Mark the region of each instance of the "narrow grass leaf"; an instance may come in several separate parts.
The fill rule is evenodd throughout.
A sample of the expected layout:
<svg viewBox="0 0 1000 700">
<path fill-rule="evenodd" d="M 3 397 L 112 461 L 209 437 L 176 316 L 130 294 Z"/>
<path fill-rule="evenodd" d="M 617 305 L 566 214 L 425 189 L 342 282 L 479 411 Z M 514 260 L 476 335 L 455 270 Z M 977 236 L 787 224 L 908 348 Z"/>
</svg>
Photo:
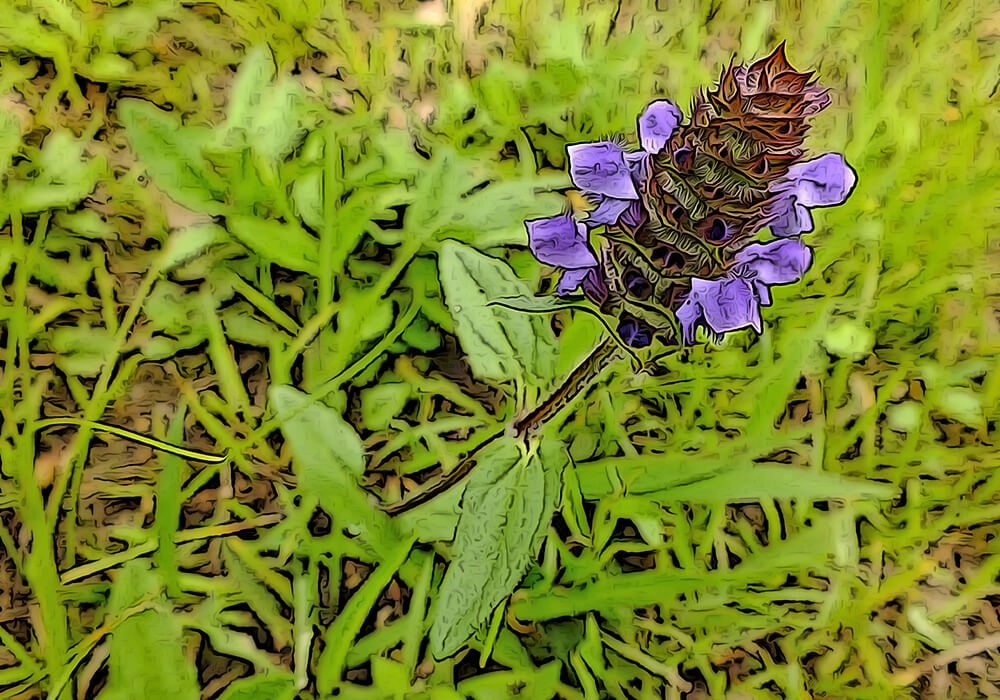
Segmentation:
<svg viewBox="0 0 1000 700">
<path fill-rule="evenodd" d="M 269 700 L 292 700 L 297 694 L 293 675 L 253 676 L 239 679 L 228 685 L 222 694 L 218 696 L 218 700 L 259 700 L 265 698 Z"/>
<path fill-rule="evenodd" d="M 402 540 L 396 540 L 386 553 L 374 570 L 350 599 L 345 607 L 327 630 L 324 636 L 325 647 L 317 662 L 316 675 L 317 689 L 324 694 L 329 694 L 340 681 L 346 658 L 355 638 L 382 591 L 406 560 L 415 541 L 412 537 Z"/>
<path fill-rule="evenodd" d="M 512 614 L 519 620 L 545 620 L 579 615 L 589 612 L 610 613 L 620 608 L 636 609 L 650 605 L 665 605 L 678 596 L 709 590 L 731 597 L 735 596 L 752 584 L 771 579 L 777 574 L 790 573 L 824 567 L 834 547 L 835 530 L 816 525 L 785 540 L 772 545 L 732 569 L 682 575 L 675 571 L 647 571 L 605 577 L 591 584 L 574 588 L 560 588 L 511 603 Z"/>
</svg>

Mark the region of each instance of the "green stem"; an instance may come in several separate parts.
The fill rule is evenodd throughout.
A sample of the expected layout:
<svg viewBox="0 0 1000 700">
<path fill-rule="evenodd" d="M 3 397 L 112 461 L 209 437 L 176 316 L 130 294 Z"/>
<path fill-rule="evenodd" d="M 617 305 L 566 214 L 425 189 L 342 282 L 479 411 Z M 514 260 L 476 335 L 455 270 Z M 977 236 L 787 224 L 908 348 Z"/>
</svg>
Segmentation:
<svg viewBox="0 0 1000 700">
<path fill-rule="evenodd" d="M 620 357 L 618 344 L 611 338 L 606 338 L 589 354 L 547 398 L 527 413 L 489 435 L 465 456 L 456 467 L 428 486 L 405 500 L 382 507 L 384 511 L 393 516 L 401 514 L 430 500 L 449 489 L 467 476 L 475 466 L 477 455 L 492 442 L 506 435 L 524 439 L 530 438 L 574 400 L 616 359 Z"/>
<path fill-rule="evenodd" d="M 149 446 L 153 448 L 191 460 L 213 464 L 218 464 L 226 461 L 229 457 L 228 453 L 220 455 L 193 450 L 171 444 L 167 442 L 119 427 L 90 420 L 65 417 L 45 419 L 35 422 L 35 428 L 41 428 L 59 425 L 70 425 L 87 428 L 91 430 L 113 434 L 123 438 Z"/>
</svg>

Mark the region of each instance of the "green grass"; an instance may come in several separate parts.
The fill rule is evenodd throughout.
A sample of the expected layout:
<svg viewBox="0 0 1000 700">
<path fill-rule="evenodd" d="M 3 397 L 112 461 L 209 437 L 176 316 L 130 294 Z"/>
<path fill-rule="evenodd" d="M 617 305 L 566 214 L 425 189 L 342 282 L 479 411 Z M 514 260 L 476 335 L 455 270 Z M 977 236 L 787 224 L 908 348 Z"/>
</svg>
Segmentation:
<svg viewBox="0 0 1000 700">
<path fill-rule="evenodd" d="M 425 698 L 566 698 L 977 697 L 997 694 L 1000 663 L 997 439 L 1000 333 L 1000 117 L 997 110 L 1000 16 L 984 3 L 669 3 L 409 3 L 238 2 L 105 4 L 35 0 L 13 4 L 0 15 L 0 408 L 0 697 Z M 518 343 L 488 363 L 456 339 L 462 333 L 437 277 L 443 241 L 458 241 L 509 263 L 533 294 L 546 274 L 527 252 L 522 219 L 560 211 L 566 144 L 634 131 L 634 118 L 650 100 L 666 96 L 683 106 L 730 61 L 760 57 L 783 39 L 793 66 L 815 68 L 834 104 L 814 120 L 810 149 L 844 152 L 859 181 L 845 205 L 816 213 L 815 262 L 802 283 L 776 289 L 761 338 L 746 333 L 663 360 L 666 376 L 639 374 L 621 360 L 545 432 L 542 451 L 515 456 L 496 447 L 464 501 L 481 509 L 485 543 L 510 557 L 472 592 L 447 564 L 474 551 L 455 532 L 460 489 L 400 519 L 378 510 L 447 468 L 541 394 L 596 344 L 602 327 L 585 313 L 559 312 L 558 352 L 539 350 L 537 377 L 517 380 Z M 504 602 L 475 619 L 476 635 L 452 657 L 436 659 L 449 604 L 496 589 Z M 230 459 L 212 465 L 97 431 L 91 420 Z M 496 538 L 487 522 L 531 518 L 548 507 L 556 516 L 521 538 Z M 541 343 L 550 326 L 495 307 L 492 313 Z M 545 445 L 558 439 L 573 458 L 556 482 Z M 64 415 L 85 421 L 70 428 L 43 422 Z M 509 493 L 508 511 L 489 511 Z"/>
</svg>

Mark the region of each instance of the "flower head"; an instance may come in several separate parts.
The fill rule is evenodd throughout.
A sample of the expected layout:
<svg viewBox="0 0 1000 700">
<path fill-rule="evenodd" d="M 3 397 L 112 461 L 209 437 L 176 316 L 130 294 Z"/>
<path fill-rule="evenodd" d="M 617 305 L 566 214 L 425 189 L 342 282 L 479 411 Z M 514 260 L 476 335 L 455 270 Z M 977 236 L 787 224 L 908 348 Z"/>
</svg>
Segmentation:
<svg viewBox="0 0 1000 700">
<path fill-rule="evenodd" d="M 582 224 L 564 216 L 527 222 L 531 249 L 541 261 L 564 268 L 557 290 L 561 295 L 580 289 L 600 306 L 601 313 L 616 317 L 618 334 L 629 346 L 644 347 L 658 337 L 665 342 L 693 343 L 696 327 L 703 326 L 717 336 L 742 328 L 762 329 L 760 307 L 772 304 L 770 287 L 799 281 L 811 264 L 812 251 L 794 236 L 813 230 L 811 208 L 839 205 L 849 196 L 858 178 L 842 156 L 833 152 L 811 159 L 803 148 L 810 117 L 831 103 L 826 89 L 812 81 L 812 73 L 796 71 L 787 61 L 782 44 L 770 55 L 749 65 L 729 65 L 714 88 L 698 93 L 688 116 L 666 99 L 651 102 L 637 118 L 638 149 L 627 150 L 620 142 L 606 141 L 570 145 L 567 150 L 571 179 L 592 207 Z M 755 243 L 751 237 L 767 226 L 778 240 Z M 597 228 L 595 239 L 599 256 L 588 245 L 587 230 Z M 678 325 L 681 338 L 673 337 Z"/>
</svg>

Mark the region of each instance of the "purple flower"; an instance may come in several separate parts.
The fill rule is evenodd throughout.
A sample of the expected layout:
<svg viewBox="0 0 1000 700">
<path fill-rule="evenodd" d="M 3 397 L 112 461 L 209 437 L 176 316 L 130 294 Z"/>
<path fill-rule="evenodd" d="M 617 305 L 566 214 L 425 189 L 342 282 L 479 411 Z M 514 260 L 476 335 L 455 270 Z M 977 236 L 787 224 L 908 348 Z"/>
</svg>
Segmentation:
<svg viewBox="0 0 1000 700">
<path fill-rule="evenodd" d="M 632 177 L 631 169 L 626 161 L 626 155 L 623 149 L 615 143 L 606 142 L 577 144 L 569 146 L 567 150 L 570 164 L 570 173 L 573 183 L 583 191 L 616 199 L 625 200 L 637 199 L 638 195 Z"/>
<path fill-rule="evenodd" d="M 588 213 L 588 221 L 591 225 L 608 224 L 615 224 L 633 204 L 638 204 L 637 200 L 632 200 L 616 199 L 597 195 L 589 198 L 593 203 L 597 204 L 596 208 L 592 210 Z"/>
<path fill-rule="evenodd" d="M 646 215 L 640 203 L 637 184 L 647 181 L 650 155 L 661 151 L 683 118 L 680 110 L 669 101 L 661 100 L 649 104 L 638 120 L 641 151 L 627 152 L 618 144 L 608 141 L 570 145 L 567 149 L 571 180 L 595 207 L 588 215 L 587 224 L 591 226 L 616 224 L 620 222 L 634 229 L 643 223 Z"/>
<path fill-rule="evenodd" d="M 638 119 L 638 129 L 641 146 L 647 153 L 654 154 L 659 153 L 669 140 L 680 123 L 683 117 L 679 109 L 672 103 L 666 100 L 659 100 L 649 104 Z"/>
<path fill-rule="evenodd" d="M 768 220 L 772 234 L 781 237 L 788 237 L 810 232 L 814 229 L 812 218 L 807 208 L 799 203 L 795 195 L 791 194 L 780 198 L 771 205 Z"/>
<path fill-rule="evenodd" d="M 568 269 L 564 271 L 556 290 L 557 294 L 563 296 L 574 293 L 582 286 L 582 292 L 593 302 L 598 305 L 602 304 L 608 295 L 608 288 L 599 267 Z"/>
<path fill-rule="evenodd" d="M 597 266 L 597 260 L 587 243 L 587 229 L 582 223 L 576 222 L 569 214 L 553 217 L 525 221 L 531 251 L 540 262 L 568 269 L 577 269 Z"/>
<path fill-rule="evenodd" d="M 624 284 L 630 295 L 635 298 L 641 300 L 648 298 L 653 291 L 653 286 L 645 276 L 637 270 L 631 269 L 626 271 L 623 277 Z"/>
<path fill-rule="evenodd" d="M 791 166 L 785 176 L 781 178 L 777 187 L 779 191 L 793 191 L 801 205 L 811 208 L 837 205 L 844 202 L 856 183 L 856 176 L 842 155 L 837 153 L 828 153 L 818 158 Z"/>
<path fill-rule="evenodd" d="M 856 176 L 841 154 L 829 153 L 818 158 L 791 166 L 786 174 L 771 185 L 771 190 L 778 195 L 771 208 L 769 224 L 774 235 L 785 237 L 811 231 L 813 226 L 808 208 L 834 206 L 844 202 L 856 183 Z"/>
<path fill-rule="evenodd" d="M 692 288 L 683 304 L 678 308 L 676 315 L 681 327 L 683 344 L 690 344 L 694 342 L 695 331 L 698 326 L 703 324 L 716 334 L 720 334 L 747 327 L 752 327 L 759 333 L 762 329 L 757 290 L 747 277 L 734 275 L 726 278 L 710 280 L 696 278 L 692 279 Z"/>
<path fill-rule="evenodd" d="M 682 330 L 682 341 L 686 344 L 693 344 L 696 327 L 703 324 L 718 335 L 750 326 L 760 333 L 762 328 L 759 307 L 772 304 L 768 286 L 793 283 L 799 280 L 811 264 L 811 249 L 796 238 L 748 245 L 734 256 L 735 267 L 727 278 L 708 280 L 697 278 L 692 279 L 692 287 L 683 304 L 678 308 L 676 315 Z"/>
<path fill-rule="evenodd" d="M 567 215 L 531 220 L 525 222 L 529 240 L 529 246 L 536 258 L 544 263 L 563 268 L 564 273 L 557 287 L 557 293 L 563 295 L 573 293 L 582 283 L 586 292 L 593 298 L 601 298 L 606 292 L 598 271 L 598 262 L 587 243 L 587 227 Z"/>
<path fill-rule="evenodd" d="M 771 299 L 767 286 L 793 283 L 800 279 L 811 264 L 812 256 L 810 248 L 797 239 L 785 239 L 766 243 L 758 243 L 749 245 L 740 250 L 733 258 L 736 265 L 753 273 L 751 281 L 757 292 L 761 305 L 770 305 Z"/>
</svg>

